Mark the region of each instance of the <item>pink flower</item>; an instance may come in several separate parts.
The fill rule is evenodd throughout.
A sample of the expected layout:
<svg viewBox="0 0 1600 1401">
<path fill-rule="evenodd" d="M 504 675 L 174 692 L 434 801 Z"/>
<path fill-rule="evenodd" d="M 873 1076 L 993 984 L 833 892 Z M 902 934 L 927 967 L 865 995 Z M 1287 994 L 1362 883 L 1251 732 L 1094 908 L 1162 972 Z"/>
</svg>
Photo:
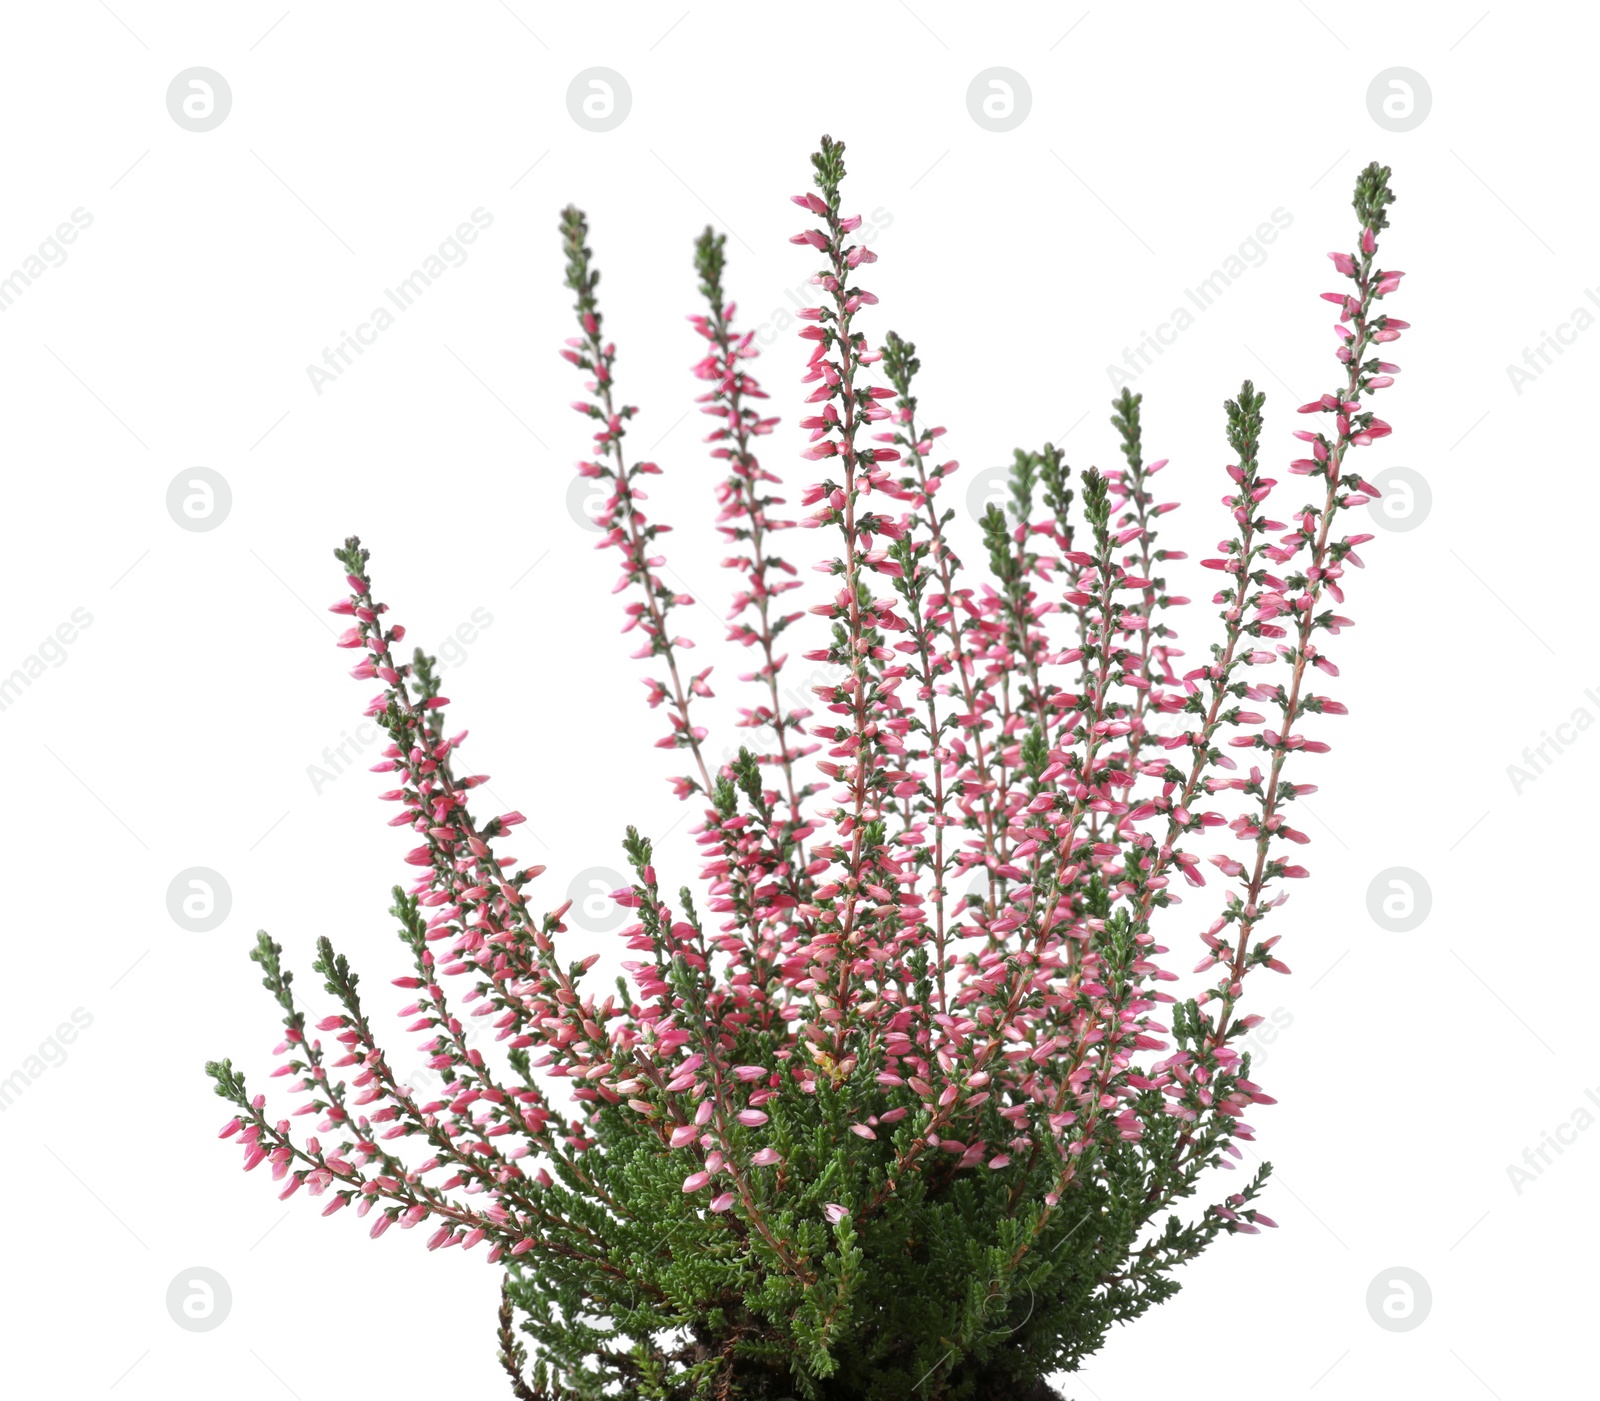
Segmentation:
<svg viewBox="0 0 1600 1401">
<path fill-rule="evenodd" d="M 1398 369 L 1369 352 L 1411 328 L 1385 311 L 1404 276 L 1377 268 L 1389 173 L 1370 165 L 1357 186 L 1359 254 L 1328 255 L 1351 287 L 1321 295 L 1340 312 L 1326 380 L 1281 439 L 1249 380 L 1225 409 L 1230 458 L 1215 476 L 1217 545 L 1184 567 L 1213 582 L 1201 637 L 1186 636 L 1169 529 L 1142 444 L 1161 425 L 1128 390 L 1112 401 L 1118 465 L 1075 475 L 1052 444 L 1020 449 L 975 554 L 948 524 L 965 499 L 909 345 L 888 333 L 853 270 L 874 260 L 860 215 L 842 216 L 832 146 L 818 154 L 817 192 L 793 197 L 817 225 L 794 236 L 807 276 L 799 436 L 762 455 L 778 422 L 756 377 L 762 337 L 736 324 L 720 239 L 708 229 L 695 250 L 704 303 L 684 331 L 706 446 L 715 536 L 696 534 L 685 558 L 649 496 L 661 467 L 638 456 L 668 426 L 623 401 L 616 346 L 605 337 L 583 216 L 561 219 L 577 325 L 562 354 L 583 382 L 575 493 L 616 591 L 650 717 L 638 736 L 673 754 L 673 793 L 695 807 L 681 826 L 628 828 L 623 856 L 576 858 L 548 876 L 513 846 L 564 810 L 527 824 L 468 769 L 431 661 L 407 658 L 357 539 L 337 551 L 351 594 L 333 605 L 357 677 L 386 683 L 365 705 L 398 868 L 405 1048 L 387 1047 L 342 958 L 319 946 L 316 1013 L 296 1001 L 270 937 L 254 951 L 284 1021 L 266 1076 L 292 1103 L 270 1110 L 226 1062 L 210 1068 L 237 1114 L 223 1127 L 250 1172 L 265 1164 L 282 1197 L 330 1195 L 324 1215 L 352 1203 L 375 1237 L 433 1220 L 427 1250 L 486 1245 L 491 1264 L 539 1249 L 554 1269 L 615 1259 L 614 1223 L 639 1211 L 639 1171 L 675 1162 L 684 1196 L 716 1189 L 682 1220 L 684 1249 L 710 1248 L 754 1272 L 812 1272 L 793 1208 L 823 1191 L 864 1192 L 860 1208 L 824 1202 L 825 1222 L 868 1230 L 896 1193 L 945 1202 L 988 1189 L 1040 1230 L 1086 1187 L 1143 1210 L 1100 1166 L 1106 1141 L 1178 1192 L 1213 1151 L 1233 1160 L 1257 1132 L 1243 1117 L 1274 1099 L 1243 1073 L 1261 970 L 1286 975 L 1315 923 L 1277 918 L 1314 832 L 1293 825 L 1349 707 L 1313 689 L 1338 675 L 1366 533 L 1340 515 L 1378 500 L 1353 449 L 1385 466 L 1391 425 L 1373 414 Z M 420 497 L 429 582 L 444 598 L 483 539 Z M 1178 880 L 1225 885 L 1194 950 L 1170 908 Z M 569 657 L 552 658 L 519 700 L 528 715 L 583 693 Z M 724 628 L 733 676 L 690 665 L 698 620 Z M 1264 1226 L 1253 1185 L 1204 1209 L 1243 1234 Z M 604 944 L 567 931 L 611 912 L 622 967 L 614 987 Z M 731 604 L 703 595 L 715 537 Z M 534 586 L 559 610 L 582 574 Z M 578 876 L 592 859 L 619 864 L 603 883 Z M 786 484 L 792 451 L 821 466 Z M 537 741 L 574 746 L 567 723 Z M 709 701 L 733 726 L 714 735 Z"/>
</svg>

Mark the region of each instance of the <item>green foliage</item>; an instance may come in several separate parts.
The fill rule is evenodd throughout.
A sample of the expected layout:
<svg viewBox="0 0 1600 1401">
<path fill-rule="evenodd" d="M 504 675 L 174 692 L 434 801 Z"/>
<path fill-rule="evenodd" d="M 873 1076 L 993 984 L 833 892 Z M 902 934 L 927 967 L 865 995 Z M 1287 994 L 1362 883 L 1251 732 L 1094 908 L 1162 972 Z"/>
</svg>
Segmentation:
<svg viewBox="0 0 1600 1401">
<path fill-rule="evenodd" d="M 1387 208 L 1397 198 L 1388 185 L 1391 169 L 1374 161 L 1362 170 L 1358 178 L 1352 204 L 1363 227 L 1377 233 L 1389 227 Z"/>
<path fill-rule="evenodd" d="M 778 1250 L 736 1212 L 712 1213 L 679 1186 L 698 1160 L 690 1150 L 668 1151 L 638 1114 L 607 1106 L 593 1120 L 597 1146 L 584 1160 L 612 1204 L 600 1226 L 619 1276 L 576 1267 L 559 1254 L 533 1251 L 512 1263 L 507 1291 L 537 1352 L 565 1384 L 547 1395 L 597 1401 L 617 1382 L 641 1401 L 798 1397 L 808 1401 L 965 1401 L 1026 1396 L 1045 1374 L 1072 1370 L 1101 1346 L 1109 1330 L 1178 1292 L 1171 1270 L 1196 1255 L 1229 1224 L 1209 1212 L 1196 1224 L 1161 1215 L 1156 1206 L 1193 1191 L 1194 1167 L 1163 1177 L 1181 1129 L 1174 1119 L 1136 1144 L 1102 1139 L 1094 1175 L 1082 1177 L 1041 1230 L 1042 1199 L 1053 1187 L 1060 1165 L 1043 1153 L 1021 1172 L 954 1171 L 953 1159 L 884 1193 L 891 1164 L 920 1130 L 915 1113 L 869 1144 L 845 1138 L 865 1106 L 889 1107 L 864 1065 L 816 1094 L 777 1096 L 759 1141 L 778 1150 L 783 1165 L 754 1169 L 750 1188 Z M 731 1052 L 732 1060 L 759 1063 L 777 1047 L 771 1035 L 749 1034 Z M 830 1227 L 824 1214 L 830 1202 L 852 1212 Z M 878 1208 L 858 1228 L 854 1218 L 873 1202 Z M 1202 1158 L 1217 1159 L 1220 1142 L 1201 1147 Z"/>
<path fill-rule="evenodd" d="M 877 300 L 851 280 L 871 251 L 844 241 L 861 221 L 839 217 L 844 146 L 824 136 L 804 206 L 825 225 L 794 236 L 829 258 L 814 324 L 813 458 L 833 473 L 806 489 L 811 522 L 840 526 L 844 557 L 830 562 L 829 645 L 804 654 L 842 674 L 810 689 L 828 714 L 808 731 L 780 697 L 774 641 L 804 614 L 775 612 L 793 569 L 769 549 L 778 504 L 750 444 L 770 428 L 724 293 L 725 239 L 708 227 L 695 244 L 708 354 L 696 367 L 728 468 L 719 517 L 756 618 L 730 635 L 761 652 L 768 701 L 744 728 L 775 727 L 778 750 L 709 763 L 688 708 L 710 671 L 689 678 L 667 615 L 695 601 L 655 573 L 659 533 L 621 444 L 634 409 L 613 399 L 615 346 L 603 338 L 585 216 L 564 210 L 561 236 L 581 334 L 561 354 L 587 375 L 596 457 L 579 468 L 609 488 L 600 520 L 642 600 L 628 609 L 669 678 L 646 681 L 674 727 L 660 747 L 691 751 L 699 774 L 673 780 L 680 797 L 701 796 L 705 894 L 662 895 L 651 840 L 628 827 L 624 977 L 602 1002 L 579 985 L 600 952 L 563 963 L 566 903 L 536 916 L 525 898 L 542 865 L 518 870 L 490 844 L 524 820 L 519 812 L 479 821 L 466 798 L 487 776 L 456 773 L 434 658 L 399 659 L 358 538 L 336 551 L 352 592 L 332 609 L 355 620 L 338 645 L 365 650 L 352 675 L 388 684 L 366 710 L 383 729 L 417 883 L 393 891 L 409 1019 L 437 1099 L 401 1082 L 376 1036 L 348 961 L 321 937 L 312 966 L 339 1009 L 309 1027 L 278 944 L 263 932 L 252 952 L 286 1030 L 274 1056 L 316 1133 L 297 1140 L 228 1060 L 207 1064 L 246 1164 L 385 1230 L 427 1224 L 428 1249 L 480 1247 L 502 1274 L 496 1351 L 518 1401 L 1047 1401 L 1046 1375 L 1074 1371 L 1121 1325 L 1178 1292 L 1177 1271 L 1223 1234 L 1255 1233 L 1267 1164 L 1219 1202 L 1186 1210 L 1253 1135 L 1239 1116 L 1267 1097 L 1239 1045 L 1258 1018 L 1235 1016 L 1247 973 L 1284 967 L 1257 933 L 1295 869 L 1271 846 L 1299 789 L 1281 776 L 1294 720 L 1344 708 L 1301 689 L 1313 632 L 1348 622 L 1316 606 L 1353 542 L 1328 536 L 1333 514 L 1374 492 L 1343 458 L 1390 429 L 1359 404 L 1395 367 L 1357 357 L 1405 328 L 1372 310 L 1402 277 L 1370 268 L 1393 192 L 1376 162 L 1357 181 L 1362 259 L 1333 255 L 1361 297 L 1330 297 L 1354 326 L 1342 390 L 1302 409 L 1332 414 L 1337 436 L 1301 431 L 1322 495 L 1274 545 L 1259 457 L 1264 397 L 1248 380 L 1226 405 L 1232 535 L 1218 547 L 1225 640 L 1178 686 L 1161 567 L 1156 502 L 1142 444 L 1141 396 L 1124 389 L 1111 406 L 1125 467 L 1074 473 L 1054 444 L 1014 452 L 1007 500 L 980 518 L 990 579 L 965 588 L 938 492 L 958 464 L 933 458 L 940 429 L 917 421 L 916 346 L 889 331 L 880 358 L 887 389 L 856 377 L 877 360 L 851 317 Z M 1175 1002 L 1150 922 L 1200 857 L 1180 843 L 1225 819 L 1197 806 L 1225 790 L 1242 794 L 1255 865 L 1212 857 L 1234 879 L 1205 940 L 1210 987 Z M 1234 702 L 1276 703 L 1278 729 L 1231 736 L 1262 765 L 1222 782 L 1221 731 L 1268 723 Z M 822 749 L 838 807 L 802 810 L 827 784 L 795 783 L 792 760 Z M 1154 751 L 1147 722 L 1160 712 L 1196 726 Z M 476 1016 L 502 1042 L 486 1056 L 461 1021 Z M 1290 687 L 1244 672 L 1283 657 Z M 1047 627 L 1061 613 L 1078 644 L 1060 652 Z M 1076 666 L 1075 690 L 1055 685 L 1045 666 Z"/>
</svg>

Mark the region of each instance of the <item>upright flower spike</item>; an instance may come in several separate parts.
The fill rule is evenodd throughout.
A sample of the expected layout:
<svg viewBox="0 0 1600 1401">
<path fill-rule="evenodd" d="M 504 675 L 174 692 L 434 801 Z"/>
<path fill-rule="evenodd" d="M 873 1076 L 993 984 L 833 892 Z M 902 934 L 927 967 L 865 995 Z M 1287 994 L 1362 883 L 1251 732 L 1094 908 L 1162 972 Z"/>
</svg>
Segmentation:
<svg viewBox="0 0 1600 1401">
<path fill-rule="evenodd" d="M 1257 928 L 1288 895 L 1277 883 L 1306 876 L 1306 869 L 1285 859 L 1278 841 L 1305 844 L 1309 838 L 1289 825 L 1284 809 L 1300 794 L 1281 779 L 1289 753 L 1322 754 L 1331 746 L 1295 730 L 1307 714 L 1342 715 L 1344 705 L 1309 690 L 1310 667 L 1332 665 L 1318 643 L 1318 633 L 1336 634 L 1348 621 L 1318 611 L 1326 595 L 1342 606 L 1345 563 L 1371 534 L 1333 535 L 1338 513 L 1365 504 L 1380 493 L 1356 472 L 1343 470 L 1350 449 L 1369 446 L 1392 431 L 1364 403 L 1375 391 L 1374 382 L 1398 369 L 1362 353 L 1397 339 L 1408 324 L 1389 317 L 1376 307 L 1384 288 L 1396 288 L 1401 274 L 1387 274 L 1375 265 L 1378 232 L 1387 227 L 1388 169 L 1373 163 L 1362 172 L 1353 202 L 1363 227 L 1338 324 L 1342 342 L 1336 354 L 1346 370 L 1332 409 L 1334 432 L 1300 433 L 1314 451 L 1305 475 L 1324 484 L 1323 500 L 1300 510 L 1293 530 L 1282 537 L 1275 563 L 1296 567 L 1286 580 L 1267 576 L 1255 606 L 1258 635 L 1272 639 L 1288 668 L 1287 682 L 1261 688 L 1259 697 L 1278 711 L 1244 747 L 1261 751 L 1266 774 L 1254 769 L 1245 790 L 1255 802 L 1233 825 L 1238 837 L 1254 848 L 1222 918 L 1236 927 L 1223 974 L 1205 1000 L 1220 1002 L 1212 1042 L 1222 1041 L 1246 970 L 1263 965 L 1282 973 L 1289 969 L 1269 952 L 1277 940 L 1253 941 Z"/>
<path fill-rule="evenodd" d="M 805 864 L 801 838 L 803 801 L 814 791 L 797 779 L 794 765 L 819 747 L 802 742 L 810 711 L 787 701 L 779 689 L 787 654 L 777 651 L 781 635 L 804 616 L 802 612 L 779 612 L 783 596 L 801 587 L 796 566 L 773 551 L 778 533 L 794 528 L 795 522 L 772 514 L 772 508 L 786 503 L 766 490 L 769 485 L 781 485 L 781 479 L 761 466 L 754 451 L 754 439 L 770 434 L 778 418 L 761 416 L 754 404 L 769 397 L 746 367 L 758 354 L 753 331 L 737 336 L 732 325 L 735 307 L 724 295 L 725 237 L 708 227 L 696 244 L 696 263 L 709 312 L 688 317 L 710 348 L 694 368 L 695 376 L 713 386 L 697 398 L 703 413 L 719 421 L 705 439 L 713 444 L 712 457 L 728 463 L 728 477 L 717 487 L 718 529 L 732 546 L 743 551 L 722 561 L 742 576 L 743 584 L 733 599 L 728 640 L 759 650 L 760 667 L 739 679 L 760 685 L 766 703 L 741 711 L 743 728 L 773 731 L 775 752 L 755 754 L 757 764 L 776 770 L 786 822 L 780 839 L 790 844 L 795 863 Z"/>
<path fill-rule="evenodd" d="M 659 659 L 666 665 L 667 679 L 646 678 L 650 708 L 667 703 L 670 730 L 656 741 L 657 747 L 689 749 L 698 773 L 673 780 L 675 789 L 684 799 L 693 791 L 710 792 L 712 781 L 702 744 L 707 732 L 690 719 L 692 697 L 711 694 L 707 681 L 709 669 L 689 678 L 679 656 L 694 643 L 670 630 L 670 613 L 695 601 L 667 584 L 658 573 L 665 559 L 653 552 L 657 538 L 672 527 L 650 522 L 639 504 L 647 498 L 638 479 L 661 472 L 654 462 L 627 463 L 623 448 L 628 423 L 638 410 L 614 399 L 616 344 L 601 339 L 602 316 L 595 293 L 600 274 L 593 267 L 586 218 L 570 205 L 562 213 L 561 228 L 567 263 L 566 285 L 573 290 L 580 336 L 569 339 L 561 354 L 570 363 L 593 376 L 584 383 L 588 398 L 573 402 L 572 408 L 597 422 L 593 456 L 577 464 L 579 475 L 607 481 L 612 489 L 597 519 L 604 533 L 596 548 L 616 548 L 624 558 L 617 592 L 632 586 L 642 597 L 627 605 L 624 632 L 639 630 L 645 638 L 634 657 Z"/>
<path fill-rule="evenodd" d="M 1350 455 L 1390 435 L 1371 399 L 1396 382 L 1387 347 L 1409 327 L 1386 310 L 1404 277 L 1376 261 L 1393 196 L 1385 166 L 1359 173 L 1354 249 L 1334 252 L 1338 383 L 1299 412 L 1305 503 L 1276 508 L 1264 396 L 1248 379 L 1225 405 L 1224 536 L 1199 566 L 1217 577 L 1214 627 L 1184 650 L 1170 624 L 1184 551 L 1170 548 L 1141 395 L 1119 394 L 1105 443 L 1122 465 L 1074 472 L 1055 445 L 1015 450 L 1007 500 L 984 514 L 978 579 L 956 554 L 942 490 L 958 468 L 918 400 L 916 345 L 878 326 L 869 250 L 843 200 L 844 146 L 823 138 L 794 242 L 812 262 L 817 304 L 802 311 L 807 481 L 789 518 L 780 472 L 755 450 L 778 423 L 752 370 L 756 340 L 736 327 L 722 237 L 708 228 L 693 249 L 704 308 L 690 315 L 715 480 L 708 481 L 734 582 L 726 639 L 751 658 L 740 748 L 719 749 L 697 720 L 710 670 L 690 671 L 675 612 L 692 600 L 669 585 L 642 479 L 660 470 L 624 452 L 633 409 L 615 397 L 616 347 L 604 337 L 585 219 L 569 207 L 560 226 L 579 332 L 561 353 L 584 373 L 593 449 L 578 471 L 605 484 L 601 547 L 617 550 L 650 705 L 667 716 L 659 746 L 688 752 L 678 794 L 697 799 L 701 894 L 665 880 L 650 840 L 626 829 L 629 881 L 614 891 L 625 977 L 603 997 L 585 983 L 600 950 L 560 957 L 569 901 L 535 914 L 538 867 L 500 853 L 523 814 L 480 815 L 487 775 L 465 772 L 435 659 L 402 645 L 356 538 L 338 549 L 351 676 L 383 687 L 364 707 L 389 738 L 376 766 L 409 875 L 391 905 L 405 953 L 398 1015 L 416 1050 L 393 1056 L 346 960 L 321 938 L 313 965 L 335 1009 L 310 1025 L 276 942 L 263 933 L 253 951 L 284 1024 L 270 1062 L 292 1111 L 276 1118 L 229 1061 L 208 1066 L 231 1112 L 220 1132 L 277 1190 L 362 1219 L 371 1238 L 417 1229 L 426 1250 L 477 1249 L 501 1273 L 496 1355 L 521 1401 L 620 1394 L 669 1401 L 804 1395 L 820 1401 L 1046 1397 L 1045 1374 L 1074 1369 L 1121 1323 L 1177 1289 L 1174 1272 L 1217 1238 L 1274 1225 L 1255 1205 L 1271 1168 L 1221 1185 L 1272 1098 L 1251 1073 L 1247 978 L 1287 970 L 1296 929 L 1280 916 L 1308 836 L 1293 824 L 1307 756 L 1323 754 L 1350 570 L 1367 540 L 1342 518 L 1377 495 Z M 1180 974 L 1164 941 L 1183 892 L 1198 904 L 1199 963 Z M 784 668 L 793 647 L 815 668 L 802 694 Z M 822 584 L 802 601 L 801 546 Z"/>
</svg>

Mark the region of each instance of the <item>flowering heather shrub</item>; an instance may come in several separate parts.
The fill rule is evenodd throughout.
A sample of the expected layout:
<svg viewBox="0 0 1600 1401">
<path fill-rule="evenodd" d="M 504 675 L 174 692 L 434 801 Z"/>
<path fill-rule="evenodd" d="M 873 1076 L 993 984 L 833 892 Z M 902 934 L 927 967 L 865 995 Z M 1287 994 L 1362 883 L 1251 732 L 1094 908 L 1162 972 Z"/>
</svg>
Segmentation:
<svg viewBox="0 0 1600 1401">
<path fill-rule="evenodd" d="M 411 961 L 402 1016 L 445 1084 L 431 1099 L 398 1082 L 348 963 L 321 939 L 315 969 L 342 1010 L 309 1029 L 269 936 L 254 950 L 288 1031 L 275 1053 L 317 1135 L 295 1138 L 227 1061 L 207 1067 L 239 1114 L 222 1131 L 285 1186 L 373 1217 L 371 1235 L 423 1225 L 429 1249 L 483 1247 L 502 1274 L 499 1351 L 517 1397 L 824 1398 L 828 1401 L 1047 1396 L 1046 1373 L 1074 1369 L 1120 1323 L 1176 1292 L 1175 1271 L 1223 1233 L 1256 1233 L 1265 1168 L 1228 1190 L 1252 1106 L 1271 1103 L 1236 1044 L 1261 1019 L 1240 1009 L 1247 975 L 1286 972 L 1269 921 L 1301 876 L 1292 816 L 1322 717 L 1345 709 L 1311 687 L 1339 671 L 1322 644 L 1343 630 L 1344 577 L 1366 535 L 1344 535 L 1340 515 L 1375 495 L 1346 458 L 1391 431 L 1367 405 L 1398 368 L 1377 358 L 1405 326 L 1378 307 L 1401 279 L 1374 262 L 1389 203 L 1388 168 L 1368 165 L 1356 184 L 1357 248 L 1330 255 L 1338 272 L 1338 386 L 1301 410 L 1305 501 L 1272 520 L 1260 456 L 1263 397 L 1247 380 L 1227 407 L 1227 533 L 1213 559 L 1221 624 L 1201 659 L 1175 646 L 1162 515 L 1143 450 L 1140 397 L 1124 391 L 1113 406 L 1124 466 L 1072 475 L 1056 447 L 1016 451 L 1008 513 L 991 505 L 982 523 L 991 579 L 970 581 L 952 547 L 940 494 L 954 471 L 917 399 L 915 347 L 890 331 L 876 349 L 856 322 L 878 299 L 856 280 L 873 259 L 840 209 L 843 146 L 824 137 L 797 242 L 818 257 L 821 304 L 805 313 L 808 458 L 820 466 L 792 521 L 755 446 L 774 427 L 723 286 L 723 239 L 707 229 L 695 250 L 706 312 L 694 318 L 727 565 L 738 577 L 729 635 L 751 654 L 748 746 L 719 768 L 696 715 L 711 669 L 689 672 L 675 616 L 692 601 L 662 581 L 661 526 L 642 509 L 652 462 L 630 462 L 624 442 L 635 410 L 615 398 L 615 346 L 604 338 L 584 217 L 569 207 L 561 225 L 580 331 L 562 354 L 585 373 L 594 453 L 578 470 L 608 485 L 602 545 L 616 549 L 652 706 L 687 767 L 676 792 L 701 808 L 702 896 L 662 884 L 648 840 L 629 828 L 625 978 L 607 995 L 582 985 L 598 954 L 563 962 L 555 945 L 570 901 L 535 915 L 534 880 L 495 845 L 522 816 L 477 817 L 431 657 L 403 660 L 357 539 L 341 548 L 355 676 L 384 684 L 366 710 L 391 736 L 381 764 L 417 876 L 392 907 Z M 819 714 L 786 706 L 779 685 L 797 602 L 796 523 L 833 551 L 816 601 Z M 1200 927 L 1202 988 L 1180 1002 L 1154 923 L 1210 875 L 1225 892 Z M 465 1017 L 491 1018 L 504 1055 L 467 1047 Z"/>
</svg>

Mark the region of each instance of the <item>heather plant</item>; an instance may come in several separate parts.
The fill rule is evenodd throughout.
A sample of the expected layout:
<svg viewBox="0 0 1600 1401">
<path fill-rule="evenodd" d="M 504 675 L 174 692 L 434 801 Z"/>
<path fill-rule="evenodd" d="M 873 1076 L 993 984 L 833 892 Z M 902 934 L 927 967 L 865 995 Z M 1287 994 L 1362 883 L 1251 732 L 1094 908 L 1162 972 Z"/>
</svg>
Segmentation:
<svg viewBox="0 0 1600 1401">
<path fill-rule="evenodd" d="M 1198 658 L 1177 647 L 1167 548 L 1138 395 L 1123 389 L 1112 408 L 1121 465 L 1073 473 L 1054 445 L 1016 450 L 1007 510 L 990 504 L 981 522 L 988 577 L 973 578 L 953 545 L 942 434 L 919 404 L 915 345 L 889 331 L 876 346 L 862 326 L 879 300 L 860 281 L 874 257 L 842 210 L 843 145 L 823 138 L 796 243 L 816 259 L 819 305 L 803 312 L 811 463 L 795 520 L 758 445 L 775 427 L 725 290 L 724 238 L 707 229 L 694 249 L 705 311 L 691 318 L 734 595 L 727 636 L 751 657 L 738 757 L 719 764 L 700 720 L 712 669 L 690 670 L 680 616 L 692 600 L 663 579 L 665 527 L 644 508 L 654 462 L 633 460 L 583 214 L 568 207 L 560 225 L 579 330 L 561 353 L 584 374 L 593 449 L 578 471 L 602 484 L 601 545 L 614 549 L 662 746 L 683 760 L 674 789 L 699 812 L 700 893 L 658 871 L 650 840 L 628 828 L 623 972 L 610 993 L 584 981 L 599 952 L 558 948 L 569 900 L 535 914 L 538 867 L 498 854 L 521 814 L 477 815 L 482 775 L 463 773 L 433 658 L 402 650 L 358 539 L 339 548 L 355 677 L 383 683 L 365 710 L 390 737 L 380 763 L 417 878 L 392 903 L 409 962 L 400 1014 L 444 1087 L 426 1098 L 397 1078 L 355 974 L 324 938 L 313 966 L 340 1010 L 310 1026 L 271 937 L 253 951 L 287 1027 L 274 1055 L 315 1134 L 295 1135 L 227 1060 L 207 1067 L 238 1113 L 221 1131 L 284 1186 L 371 1219 L 371 1235 L 423 1226 L 428 1250 L 479 1248 L 500 1272 L 499 1354 L 516 1397 L 895 1401 L 1053 1395 L 1042 1378 L 1076 1368 L 1108 1335 L 1179 1289 L 1178 1270 L 1217 1239 L 1274 1224 L 1256 1207 L 1269 1167 L 1228 1180 L 1266 1095 L 1239 1043 L 1262 1018 L 1242 1009 L 1247 978 L 1287 972 L 1274 928 L 1307 837 L 1293 824 L 1324 718 L 1345 712 L 1320 686 L 1363 534 L 1346 534 L 1342 514 L 1377 495 L 1347 458 L 1391 431 L 1369 406 L 1398 368 L 1380 358 L 1407 325 L 1380 310 L 1402 277 L 1375 262 L 1392 197 L 1388 168 L 1369 164 L 1355 183 L 1356 247 L 1336 254 L 1337 386 L 1300 410 L 1304 501 L 1269 519 L 1276 479 L 1261 464 L 1264 396 L 1247 380 L 1226 406 L 1226 532 L 1212 558 L 1219 623 Z M 1194 995 L 1179 999 L 1161 927 L 1185 922 L 1203 943 Z M 815 713 L 781 685 L 790 646 L 810 643 Z M 1213 896 L 1207 913 L 1179 921 L 1177 886 Z M 499 1049 L 468 1046 L 468 1018 L 487 1018 Z M 797 552 L 827 577 L 803 602 Z"/>
</svg>

